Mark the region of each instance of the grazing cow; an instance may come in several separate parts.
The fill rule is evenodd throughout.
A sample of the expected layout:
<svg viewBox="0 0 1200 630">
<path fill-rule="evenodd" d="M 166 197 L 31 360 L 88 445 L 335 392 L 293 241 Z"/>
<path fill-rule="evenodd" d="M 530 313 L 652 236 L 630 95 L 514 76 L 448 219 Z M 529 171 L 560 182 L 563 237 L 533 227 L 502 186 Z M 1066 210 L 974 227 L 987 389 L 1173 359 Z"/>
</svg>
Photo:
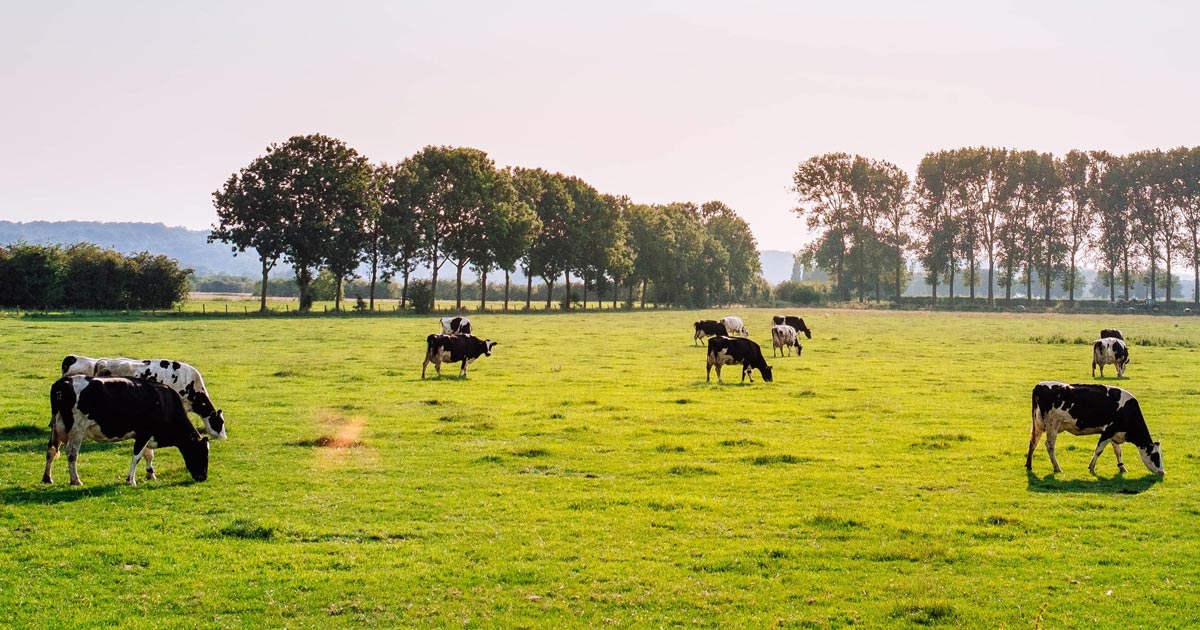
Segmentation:
<svg viewBox="0 0 1200 630">
<path fill-rule="evenodd" d="M 798 316 L 775 316 L 772 318 L 775 325 L 779 325 L 784 324 L 792 327 L 798 332 L 803 332 L 808 339 L 812 338 L 811 330 L 806 326 L 804 320 Z"/>
<path fill-rule="evenodd" d="M 443 335 L 472 334 L 472 328 L 469 319 L 465 317 L 444 317 L 440 319 Z"/>
<path fill-rule="evenodd" d="M 206 481 L 209 461 L 209 439 L 201 436 L 189 420 L 181 398 L 175 390 L 163 384 L 146 380 L 122 378 L 102 378 L 74 375 L 61 378 L 52 385 L 50 393 L 52 434 L 48 445 L 43 483 L 52 483 L 51 464 L 58 454 L 60 445 L 66 444 L 71 485 L 82 485 L 77 470 L 77 459 L 80 446 L 84 438 L 102 442 L 114 442 L 132 438 L 134 442 L 133 457 L 127 478 L 128 485 L 136 485 L 135 472 L 138 461 L 147 453 L 147 479 L 156 479 L 152 453 L 154 448 L 172 446 L 179 448 L 188 471 L 196 481 Z"/>
<path fill-rule="evenodd" d="M 771 330 L 773 347 L 773 357 L 775 356 L 775 352 L 778 348 L 781 357 L 786 347 L 789 357 L 791 353 L 791 348 L 795 347 L 797 356 L 801 356 L 802 347 L 798 340 L 798 335 L 796 329 L 788 325 L 774 325 Z"/>
<path fill-rule="evenodd" d="M 724 325 L 720 322 L 713 320 L 701 320 L 694 323 L 695 331 L 694 342 L 708 336 L 727 336 L 727 332 Z"/>
<path fill-rule="evenodd" d="M 426 367 L 432 361 L 440 378 L 440 366 L 443 362 L 450 363 L 461 362 L 460 377 L 465 377 L 467 373 L 467 366 L 481 356 L 490 356 L 493 347 L 499 343 L 489 340 L 482 340 L 470 335 L 444 335 L 430 334 L 427 338 L 427 351 L 422 368 L 422 379 L 425 379 Z"/>
<path fill-rule="evenodd" d="M 97 359 L 76 355 L 67 355 L 63 360 L 61 365 L 62 371 L 62 376 L 81 375 L 94 376 Z"/>
<path fill-rule="evenodd" d="M 711 370 L 715 365 L 719 383 L 721 380 L 721 370 L 723 365 L 742 364 L 742 383 L 749 374 L 751 383 L 753 383 L 752 369 L 757 368 L 766 382 L 772 382 L 772 367 L 767 364 L 758 344 L 749 339 L 721 336 L 708 339 L 708 349 L 706 373 L 706 381 L 711 381 Z"/>
<path fill-rule="evenodd" d="M 1122 377 L 1129 359 L 1128 349 L 1124 341 L 1116 338 L 1105 338 L 1096 340 L 1093 344 L 1092 376 L 1095 378 L 1096 367 L 1099 365 L 1102 378 L 1105 364 L 1115 364 L 1117 371 L 1117 378 Z"/>
<path fill-rule="evenodd" d="M 719 321 L 724 325 L 728 335 L 731 336 L 736 333 L 749 337 L 748 329 L 746 329 L 741 318 L 734 316 L 726 316 Z"/>
<path fill-rule="evenodd" d="M 1153 473 L 1162 475 L 1164 471 L 1160 444 L 1152 439 L 1136 398 L 1125 389 L 1099 384 L 1069 384 L 1053 381 L 1042 381 L 1034 387 L 1032 397 L 1032 429 L 1026 463 L 1026 470 L 1032 470 L 1032 457 L 1041 433 L 1046 433 L 1046 448 L 1055 472 L 1063 472 L 1056 459 L 1055 446 L 1058 433 L 1064 431 L 1073 435 L 1101 434 L 1088 470 L 1094 474 L 1097 460 L 1108 443 L 1112 442 L 1120 472 L 1127 472 L 1121 454 L 1121 444 L 1128 442 L 1136 446 L 1144 464 Z"/>
<path fill-rule="evenodd" d="M 145 379 L 166 384 L 179 393 L 183 400 L 186 411 L 193 412 L 202 418 L 207 433 L 215 439 L 223 439 L 227 438 L 223 411 L 215 408 L 207 392 L 202 376 L 198 370 L 189 364 L 164 359 L 142 360 L 119 358 L 104 358 L 95 360 L 95 375 Z"/>
<path fill-rule="evenodd" d="M 1124 337 L 1119 329 L 1102 329 L 1099 336 L 1101 338 L 1112 338 L 1119 339 L 1124 341 Z"/>
</svg>

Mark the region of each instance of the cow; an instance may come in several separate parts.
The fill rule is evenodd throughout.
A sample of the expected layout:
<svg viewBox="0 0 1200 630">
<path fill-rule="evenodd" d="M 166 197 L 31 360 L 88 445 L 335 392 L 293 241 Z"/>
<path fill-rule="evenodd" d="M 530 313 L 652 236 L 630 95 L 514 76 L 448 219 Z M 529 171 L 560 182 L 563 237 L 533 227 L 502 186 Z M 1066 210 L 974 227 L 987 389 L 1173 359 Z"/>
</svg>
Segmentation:
<svg viewBox="0 0 1200 630">
<path fill-rule="evenodd" d="M 95 376 L 95 366 L 97 359 L 76 355 L 69 355 L 63 358 L 61 366 L 62 371 L 61 376 L 80 375 Z"/>
<path fill-rule="evenodd" d="M 742 383 L 749 374 L 751 383 L 753 383 L 752 369 L 758 369 L 766 382 L 772 382 L 772 367 L 767 364 L 758 344 L 749 339 L 723 336 L 719 336 L 708 339 L 708 348 L 706 374 L 706 381 L 711 381 L 711 370 L 715 365 L 719 383 L 721 380 L 721 370 L 723 365 L 742 364 Z"/>
<path fill-rule="evenodd" d="M 179 393 L 183 400 L 186 411 L 195 413 L 202 418 L 207 433 L 215 439 L 225 439 L 227 434 L 222 410 L 216 409 L 207 392 L 202 376 L 197 369 L 186 363 L 164 359 L 142 360 L 122 358 L 102 358 L 95 360 L 94 376 L 111 376 L 143 379 L 164 383 Z"/>
<path fill-rule="evenodd" d="M 1042 433 L 1046 433 L 1046 448 L 1055 473 L 1063 472 L 1057 461 L 1055 450 L 1057 434 L 1064 431 L 1073 435 L 1101 434 L 1088 470 L 1094 474 L 1097 460 L 1108 443 L 1112 442 L 1120 473 L 1127 472 L 1122 457 L 1121 444 L 1128 442 L 1136 446 L 1144 464 L 1153 473 L 1161 476 L 1164 472 L 1160 443 L 1152 439 L 1137 400 L 1131 393 L 1121 388 L 1099 384 L 1069 384 L 1053 381 L 1042 381 L 1034 387 L 1032 395 L 1032 428 L 1025 469 L 1032 470 L 1033 454 Z"/>
<path fill-rule="evenodd" d="M 727 332 L 724 325 L 720 322 L 713 320 L 701 320 L 694 323 L 695 333 L 694 338 L 694 342 L 708 336 L 727 336 Z"/>
<path fill-rule="evenodd" d="M 1118 339 L 1124 341 L 1124 337 L 1119 329 L 1102 329 L 1100 332 L 1099 338 L 1113 338 Z"/>
<path fill-rule="evenodd" d="M 430 334 L 427 338 L 427 350 L 424 362 L 422 366 L 422 379 L 425 378 L 427 365 L 432 361 L 440 378 L 440 366 L 443 362 L 450 363 L 461 362 L 460 377 L 466 377 L 467 371 L 467 366 L 481 356 L 490 356 L 493 348 L 498 342 L 487 340 L 482 340 L 472 335 L 446 335 Z"/>
<path fill-rule="evenodd" d="M 73 375 L 61 378 L 52 385 L 50 392 L 51 416 L 51 435 L 48 445 L 43 483 L 52 483 L 51 466 L 62 444 L 66 445 L 71 485 L 82 485 L 77 469 L 78 452 L 84 438 L 104 443 L 134 439 L 133 457 L 127 478 L 128 485 L 136 486 L 135 470 L 139 460 L 146 455 L 147 479 L 157 479 L 153 463 L 153 448 L 175 446 L 181 451 L 187 469 L 195 481 L 207 480 L 210 444 L 208 437 L 202 437 L 189 420 L 179 393 L 164 384 L 140 379 L 96 377 Z"/>
<path fill-rule="evenodd" d="M 444 317 L 440 319 L 443 335 L 472 334 L 472 328 L 469 319 L 465 317 Z"/>
<path fill-rule="evenodd" d="M 775 352 L 778 348 L 780 356 L 783 356 L 783 351 L 786 347 L 789 357 L 791 353 L 791 348 L 795 347 L 797 356 L 801 356 L 802 347 L 798 340 L 798 335 L 796 329 L 788 325 L 776 325 L 771 328 L 773 351 L 773 357 L 775 356 Z"/>
<path fill-rule="evenodd" d="M 1092 377 L 1095 378 L 1096 368 L 1099 364 L 1101 377 L 1103 378 L 1103 369 L 1106 364 L 1115 364 L 1117 372 L 1117 379 L 1122 377 L 1129 359 L 1128 349 L 1124 341 L 1116 338 L 1104 338 L 1094 341 L 1093 346 Z"/>
<path fill-rule="evenodd" d="M 787 325 L 792 327 L 798 332 L 803 332 L 808 339 L 812 338 L 811 330 L 805 325 L 803 318 L 795 316 L 787 316 L 777 315 L 772 318 L 774 325 Z"/>
<path fill-rule="evenodd" d="M 741 318 L 734 316 L 726 316 L 719 321 L 725 326 L 728 336 L 731 336 L 736 333 L 748 337 L 749 335 L 748 329 L 746 329 Z"/>
</svg>

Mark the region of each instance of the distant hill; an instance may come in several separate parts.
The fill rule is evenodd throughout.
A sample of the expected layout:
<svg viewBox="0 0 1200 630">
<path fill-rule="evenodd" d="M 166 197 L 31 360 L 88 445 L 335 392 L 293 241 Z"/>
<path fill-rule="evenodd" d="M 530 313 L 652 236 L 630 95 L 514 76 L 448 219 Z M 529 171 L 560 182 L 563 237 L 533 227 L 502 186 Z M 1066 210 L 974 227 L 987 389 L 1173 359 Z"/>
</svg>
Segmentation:
<svg viewBox="0 0 1200 630">
<path fill-rule="evenodd" d="M 145 251 L 166 255 L 177 260 L 185 267 L 193 269 L 198 277 L 224 275 L 258 278 L 261 271 L 257 257 L 253 250 L 234 256 L 228 244 L 207 242 L 208 230 L 192 230 L 181 227 L 169 227 L 161 223 L 68 221 L 60 222 L 39 221 L 24 223 L 0 221 L 0 244 L 9 244 L 20 241 L 32 244 L 56 244 L 69 245 L 81 242 L 89 242 L 127 254 Z M 787 251 L 761 251 L 762 274 L 773 285 L 789 279 L 792 273 L 793 255 Z M 293 274 L 290 268 L 280 265 L 272 273 L 272 277 L 289 277 Z M 524 277 L 518 273 L 513 277 L 513 282 L 524 282 Z M 416 277 L 428 277 L 428 270 L 419 270 Z"/>
</svg>

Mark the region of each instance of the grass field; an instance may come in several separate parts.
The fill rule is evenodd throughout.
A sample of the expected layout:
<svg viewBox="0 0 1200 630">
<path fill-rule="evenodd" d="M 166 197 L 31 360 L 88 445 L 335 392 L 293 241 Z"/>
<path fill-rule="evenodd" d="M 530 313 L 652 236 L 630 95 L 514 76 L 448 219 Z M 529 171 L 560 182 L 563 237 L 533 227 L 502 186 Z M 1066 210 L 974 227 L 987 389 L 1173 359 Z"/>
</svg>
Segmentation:
<svg viewBox="0 0 1200 630">
<path fill-rule="evenodd" d="M 774 358 L 775 382 L 738 385 L 738 370 L 728 368 L 724 385 L 704 381 L 704 350 L 693 346 L 691 322 L 723 312 L 471 315 L 478 334 L 501 342 L 492 355 L 471 365 L 469 378 L 419 379 L 425 334 L 439 329 L 435 317 L 190 318 L 106 319 L 0 318 L 0 624 L 11 627 L 577 627 L 1174 627 L 1200 625 L 1200 439 L 1193 435 L 1200 397 L 1200 328 L 1192 319 L 813 310 L 801 313 L 815 333 L 801 357 Z M 56 461 L 54 486 L 42 485 L 49 389 L 67 354 L 184 359 L 202 370 L 215 403 L 225 411 L 230 439 L 213 444 L 209 481 L 192 484 L 176 449 L 159 450 L 159 480 L 123 485 L 132 445 L 84 443 L 79 466 L 85 487 L 68 487 L 65 456 Z M 1029 432 L 1031 387 L 1041 379 L 1090 382 L 1090 343 L 1101 327 L 1121 327 L 1132 345 L 1125 387 L 1139 397 L 1154 438 L 1163 444 L 1166 475 L 1159 480 L 1127 449 L 1128 474 L 1118 477 L 1111 449 L 1101 458 L 1095 478 L 1086 469 L 1096 438 L 1065 436 L 1059 440 L 1059 476 L 1040 447 L 1030 476 L 1023 467 Z M 769 352 L 769 311 L 741 310 L 752 335 Z"/>
</svg>

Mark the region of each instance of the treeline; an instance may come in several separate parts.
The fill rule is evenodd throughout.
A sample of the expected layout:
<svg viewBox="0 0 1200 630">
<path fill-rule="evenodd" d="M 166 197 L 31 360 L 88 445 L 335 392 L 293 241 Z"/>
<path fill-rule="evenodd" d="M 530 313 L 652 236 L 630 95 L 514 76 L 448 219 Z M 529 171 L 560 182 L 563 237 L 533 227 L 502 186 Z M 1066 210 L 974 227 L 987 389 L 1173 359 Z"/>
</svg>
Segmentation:
<svg viewBox="0 0 1200 630">
<path fill-rule="evenodd" d="M 422 294 L 432 301 L 443 269 L 453 272 L 456 306 L 461 308 L 465 272 L 479 277 L 481 306 L 487 305 L 489 273 L 504 273 L 503 301 L 506 309 L 512 292 L 510 274 L 520 267 L 527 279 L 523 297 L 527 306 L 533 298 L 533 277 L 544 280 L 547 305 L 560 278 L 564 295 L 575 296 L 586 306 L 589 296 L 624 294 L 625 302 L 696 306 L 752 300 L 768 288 L 761 276 L 758 248 L 747 223 L 722 202 L 640 205 L 623 196 L 601 193 L 579 178 L 536 168 L 497 168 L 484 152 L 475 149 L 430 146 L 399 163 L 375 165 L 336 138 L 310 134 L 269 146 L 264 154 L 230 177 L 213 196 L 219 219 L 209 240 L 230 243 L 236 253 L 254 249 L 262 265 L 261 304 L 265 311 L 269 271 L 282 260 L 294 270 L 302 309 L 312 304 L 312 284 L 322 270 L 335 279 L 335 308 L 339 308 L 344 284 L 363 263 L 369 266 L 368 291 L 372 309 L 380 280 L 400 279 L 402 302 L 408 300 L 410 274 L 420 265 L 431 269 L 433 290 Z"/>
<path fill-rule="evenodd" d="M 792 182 L 801 204 L 794 210 L 820 235 L 804 252 L 806 259 L 831 272 L 839 299 L 878 299 L 902 295 L 907 259 L 919 259 L 936 302 L 939 285 L 949 287 L 949 299 L 964 275 L 971 299 L 979 285 L 986 284 L 988 303 L 995 303 L 994 287 L 1002 288 L 1007 301 L 1018 287 L 1032 301 L 1035 283 L 1047 301 L 1056 282 L 1065 290 L 1071 304 L 1082 290 L 1081 264 L 1088 260 L 1097 265 L 1112 301 L 1129 300 L 1131 287 L 1144 279 L 1155 301 L 1161 288 L 1167 303 L 1180 292 L 1172 283 L 1172 266 L 1182 263 L 1194 269 L 1194 298 L 1200 305 L 1200 147 L 1115 155 L 1102 151 L 1072 151 L 1061 157 L 1046 153 L 993 148 L 966 148 L 928 153 L 921 161 L 914 181 L 895 164 L 841 153 L 816 156 L 799 165 Z"/>
<path fill-rule="evenodd" d="M 54 245 L 35 245 L 19 243 L 0 247 L 0 307 L 34 310 L 73 309 L 113 310 L 118 309 L 168 309 L 185 298 L 189 288 L 190 269 L 182 269 L 174 259 L 144 252 L 126 256 L 112 250 L 88 243 L 80 243 L 65 247 Z"/>
</svg>

